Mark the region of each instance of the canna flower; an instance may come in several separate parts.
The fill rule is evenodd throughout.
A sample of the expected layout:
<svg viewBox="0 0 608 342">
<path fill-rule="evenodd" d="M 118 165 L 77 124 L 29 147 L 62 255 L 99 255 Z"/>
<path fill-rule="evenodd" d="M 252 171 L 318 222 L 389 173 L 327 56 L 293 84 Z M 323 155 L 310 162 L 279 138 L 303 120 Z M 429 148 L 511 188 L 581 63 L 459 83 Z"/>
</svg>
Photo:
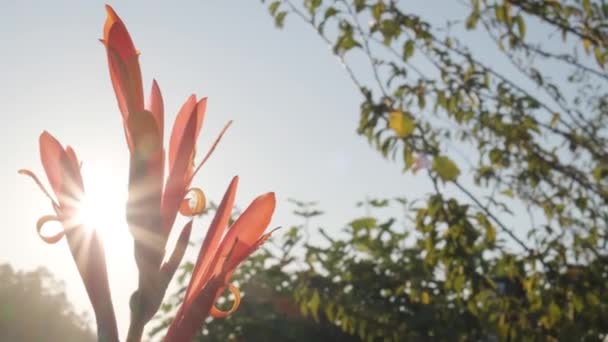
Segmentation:
<svg viewBox="0 0 608 342">
<path fill-rule="evenodd" d="M 84 224 L 80 212 L 80 208 L 84 195 L 84 188 L 78 160 L 74 151 L 69 145 L 64 149 L 60 143 L 49 133 L 43 132 L 39 139 L 41 161 L 51 187 L 56 196 L 56 200 L 44 187 L 37 176 L 30 170 L 20 169 L 18 173 L 31 177 L 50 200 L 56 215 L 44 215 L 37 221 L 37 231 L 42 240 L 50 244 L 58 242 L 65 236 L 76 265 L 84 284 L 96 317 L 99 341 L 118 341 L 118 334 L 108 281 L 103 244 L 97 232 Z M 47 236 L 42 233 L 42 229 L 45 224 L 53 221 L 60 222 L 64 229 L 52 236 Z"/>
<path fill-rule="evenodd" d="M 224 128 L 201 163 L 195 168 L 194 162 L 195 144 L 201 130 L 206 109 L 207 98 L 198 99 L 193 94 L 187 99 L 177 114 L 169 141 L 168 151 L 163 147 L 164 109 L 162 95 L 157 82 L 153 81 L 148 104 L 144 104 L 142 77 L 138 59 L 139 55 L 123 22 L 110 6 L 106 6 L 107 14 L 102 41 L 106 47 L 110 76 L 122 117 L 126 139 L 130 154 L 130 162 L 127 210 L 127 221 L 134 240 L 135 259 L 139 270 L 139 285 L 131 300 L 133 318 L 141 327 L 150 320 L 160 305 L 168 284 L 183 256 L 190 235 L 191 221 L 183 228 L 176 247 L 168 261 L 162 265 L 167 240 L 179 211 L 186 216 L 201 214 L 205 208 L 204 193 L 199 188 L 189 189 L 193 177 L 209 157 L 230 123 Z M 193 194 L 195 204 L 191 207 L 186 197 L 189 192 Z M 165 167 L 169 172 L 165 183 Z"/>
<path fill-rule="evenodd" d="M 271 192 L 257 197 L 231 226 L 225 235 L 235 198 L 238 181 L 238 177 L 234 177 L 227 190 L 216 212 L 202 245 L 182 304 L 169 328 L 164 342 L 173 342 L 190 341 L 201 328 L 205 320 L 210 314 L 214 317 L 219 318 L 224 317 L 233 312 L 238 308 L 240 301 L 240 295 L 238 289 L 229 283 L 230 278 L 238 265 L 256 250 L 269 237 L 272 232 L 263 234 L 269 224 L 275 208 L 275 195 Z M 215 307 L 215 303 L 226 288 L 234 295 L 234 305 L 227 311 L 221 311 Z"/>
</svg>

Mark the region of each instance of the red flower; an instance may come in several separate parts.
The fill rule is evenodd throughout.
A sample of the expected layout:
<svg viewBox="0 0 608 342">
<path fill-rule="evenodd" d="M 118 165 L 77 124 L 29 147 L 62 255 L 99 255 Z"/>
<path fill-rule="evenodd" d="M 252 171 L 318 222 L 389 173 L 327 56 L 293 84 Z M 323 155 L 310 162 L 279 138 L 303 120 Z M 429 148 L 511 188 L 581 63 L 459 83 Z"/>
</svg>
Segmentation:
<svg viewBox="0 0 608 342">
<path fill-rule="evenodd" d="M 96 317 L 99 340 L 108 341 L 118 341 L 118 336 L 115 318 L 108 281 L 103 245 L 96 231 L 84 225 L 80 213 L 80 208 L 84 195 L 84 188 L 78 160 L 74 151 L 70 146 L 64 149 L 58 141 L 49 133 L 43 132 L 39 139 L 41 160 L 49 182 L 57 200 L 46 190 L 36 175 L 28 170 L 19 170 L 20 173 L 31 177 L 50 200 L 56 214 L 43 216 L 37 221 L 37 230 L 40 237 L 47 243 L 55 243 L 65 236 L 92 305 Z M 62 224 L 63 230 L 53 236 L 46 236 L 42 234 L 42 226 L 49 221 L 57 221 Z"/>
<path fill-rule="evenodd" d="M 223 237 L 231 214 L 237 187 L 238 177 L 234 177 L 225 194 L 218 208 L 199 253 L 183 303 L 170 327 L 164 341 L 190 341 L 201 327 L 209 314 L 215 317 L 224 317 L 237 309 L 240 302 L 240 296 L 237 288 L 229 284 L 229 280 L 238 265 L 252 253 L 269 237 L 271 233 L 263 234 L 269 224 L 275 208 L 275 196 L 272 192 L 257 197 L 231 226 L 227 233 Z M 232 292 L 235 298 L 233 306 L 228 312 L 220 311 L 215 307 L 215 303 L 226 287 Z"/>
<path fill-rule="evenodd" d="M 141 72 L 138 59 L 139 55 L 123 22 L 110 6 L 106 6 L 107 12 L 103 42 L 106 48 L 111 79 L 122 116 L 126 138 L 130 153 L 130 163 L 127 211 L 127 220 L 135 242 L 135 258 L 140 273 L 139 287 L 131 301 L 140 324 L 145 324 L 154 314 L 160 305 L 167 286 L 182 258 L 190 234 L 191 222 L 183 229 L 177 246 L 168 262 L 162 265 L 167 240 L 178 212 L 190 216 L 201 213 L 204 209 L 204 196 L 201 189 L 189 189 L 193 177 L 210 155 L 230 123 L 224 128 L 199 166 L 194 169 L 195 144 L 201 130 L 207 102 L 206 98 L 198 100 L 194 94 L 189 97 L 178 112 L 169 141 L 167 169 L 169 174 L 164 184 L 165 154 L 163 143 L 164 117 L 163 99 L 157 83 L 153 81 L 148 105 L 144 105 Z M 195 194 L 195 205 L 192 209 L 185 198 L 190 190 Z"/>
</svg>

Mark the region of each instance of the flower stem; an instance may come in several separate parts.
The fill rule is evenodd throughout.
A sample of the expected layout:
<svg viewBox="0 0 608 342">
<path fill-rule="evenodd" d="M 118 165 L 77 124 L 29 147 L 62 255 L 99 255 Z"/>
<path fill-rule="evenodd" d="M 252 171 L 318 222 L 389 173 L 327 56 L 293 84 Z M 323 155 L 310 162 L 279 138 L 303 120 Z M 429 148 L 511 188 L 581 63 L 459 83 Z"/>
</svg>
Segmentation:
<svg viewBox="0 0 608 342">
<path fill-rule="evenodd" d="M 143 333 L 144 325 L 141 321 L 136 319 L 137 320 L 131 320 L 126 341 L 127 342 L 141 342 L 141 340 Z"/>
</svg>

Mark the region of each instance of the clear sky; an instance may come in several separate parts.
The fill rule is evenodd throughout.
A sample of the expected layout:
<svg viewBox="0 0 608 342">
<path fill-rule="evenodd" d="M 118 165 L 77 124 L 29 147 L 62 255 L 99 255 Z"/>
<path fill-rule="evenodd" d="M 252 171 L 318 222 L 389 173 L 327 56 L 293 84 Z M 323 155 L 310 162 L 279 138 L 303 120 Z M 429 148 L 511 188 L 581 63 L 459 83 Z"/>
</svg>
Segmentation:
<svg viewBox="0 0 608 342">
<path fill-rule="evenodd" d="M 337 230 L 360 212 L 353 205 L 366 196 L 400 196 L 423 197 L 427 178 L 401 174 L 401 164 L 387 162 L 355 133 L 360 100 L 358 92 L 326 45 L 308 27 L 288 16 L 284 31 L 277 30 L 265 6 L 258 1 L 200 0 L 174 2 L 142 1 L 109 2 L 124 20 L 139 50 L 146 95 L 153 77 L 158 80 L 165 100 L 166 136 L 178 108 L 191 92 L 210 99 L 198 151 L 204 151 L 227 120 L 234 119 L 233 126 L 194 183 L 204 189 L 210 199 L 217 201 L 234 174 L 241 176 L 237 202 L 242 207 L 261 192 L 273 191 L 277 193 L 278 206 L 272 225 L 289 225 L 295 223 L 287 198 L 320 201 L 320 208 L 328 212 L 322 220 L 324 226 Z M 38 136 L 44 130 L 51 132 L 63 143 L 73 145 L 84 165 L 85 186 L 109 197 L 103 222 L 114 231 L 106 243 L 111 285 L 122 338 L 128 325 L 128 297 L 135 288 L 136 272 L 124 215 L 128 155 L 120 117 L 109 77 L 105 51 L 100 42 L 105 15 L 103 1 L 29 1 L 1 0 L 0 53 L 0 151 L 4 157 L 0 167 L 3 196 L 0 200 L 4 220 L 0 230 L 0 262 L 7 262 L 19 269 L 31 269 L 43 264 L 66 283 L 68 298 L 82 310 L 89 310 L 88 300 L 65 242 L 47 246 L 36 236 L 35 223 L 39 216 L 52 213 L 51 205 L 30 180 L 17 174 L 18 168 L 29 168 L 43 176 L 38 149 Z M 439 15 L 464 8 L 454 2 L 441 1 L 416 1 L 416 12 Z M 205 222 L 195 222 L 195 237 L 201 238 L 207 228 Z"/>
</svg>

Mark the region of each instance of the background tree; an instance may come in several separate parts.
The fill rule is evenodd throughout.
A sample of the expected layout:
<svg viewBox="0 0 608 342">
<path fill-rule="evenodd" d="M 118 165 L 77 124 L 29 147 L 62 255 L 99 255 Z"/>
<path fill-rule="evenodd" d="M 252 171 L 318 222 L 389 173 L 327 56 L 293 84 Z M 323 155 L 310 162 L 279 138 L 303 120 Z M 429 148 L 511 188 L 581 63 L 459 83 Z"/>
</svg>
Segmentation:
<svg viewBox="0 0 608 342">
<path fill-rule="evenodd" d="M 267 286 L 271 294 L 269 313 L 296 328 L 304 316 L 326 335 L 332 332 L 323 328 L 338 326 L 345 335 L 368 340 L 478 340 L 600 340 L 608 331 L 603 322 L 608 322 L 608 178 L 607 121 L 608 5 L 603 1 L 575 0 L 473 0 L 461 3 L 466 13 L 440 26 L 407 10 L 408 1 L 364 0 L 267 1 L 269 11 L 280 28 L 290 16 L 312 27 L 318 36 L 330 45 L 361 94 L 358 133 L 387 158 L 403 160 L 404 172 L 418 171 L 430 181 L 429 195 L 422 199 L 397 200 L 397 204 L 408 203 L 405 215 L 395 214 L 393 220 L 365 217 L 352 221 L 338 239 L 323 233 L 326 242 L 315 245 L 305 243 L 297 230 L 290 231 L 281 249 L 286 255 L 266 250 L 248 268 L 255 276 L 243 273 L 243 288 Z M 266 315 L 237 313 L 231 319 L 207 325 L 208 335 L 250 339 L 265 327 L 281 326 Z M 276 307 L 279 293 L 297 304 L 299 315 L 291 316 Z M 467 32 L 485 37 L 485 50 L 467 38 Z M 366 203 L 372 207 L 390 206 L 395 200 L 377 200 Z M 300 240 L 304 252 L 294 254 L 290 246 Z M 495 56 L 486 54 L 488 42 L 494 45 Z M 405 218 L 401 230 L 394 226 Z"/>
<path fill-rule="evenodd" d="M 41 268 L 29 272 L 15 271 L 7 264 L 0 264 L 0 341 L 49 342 L 72 341 L 76 342 L 97 341 L 96 337 L 90 328 L 88 320 L 81 314 L 75 312 L 72 306 L 66 299 L 63 283 L 55 279 L 47 269 Z"/>
</svg>

